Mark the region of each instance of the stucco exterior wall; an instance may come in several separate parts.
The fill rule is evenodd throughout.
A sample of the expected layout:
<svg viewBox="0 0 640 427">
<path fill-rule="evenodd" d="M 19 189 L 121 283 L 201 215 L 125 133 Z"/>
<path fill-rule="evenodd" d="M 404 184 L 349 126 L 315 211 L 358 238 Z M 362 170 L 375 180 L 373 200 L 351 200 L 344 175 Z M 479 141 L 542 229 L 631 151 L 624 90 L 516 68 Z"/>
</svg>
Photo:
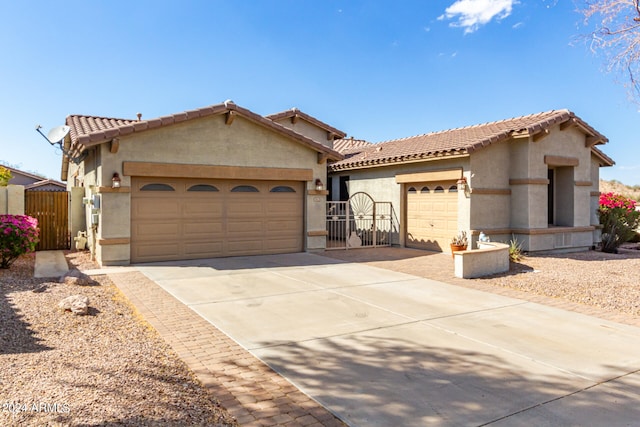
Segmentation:
<svg viewBox="0 0 640 427">
<path fill-rule="evenodd" d="M 311 139 L 328 147 L 333 148 L 333 140 L 326 139 L 328 135 L 326 130 L 322 129 L 315 125 L 306 121 L 306 120 L 299 118 L 296 123 L 292 123 L 291 118 L 285 118 L 275 122 L 298 133 Z"/>
<path fill-rule="evenodd" d="M 24 215 L 25 203 L 25 198 L 24 194 L 25 190 L 23 185 L 19 185 L 10 184 L 4 187 L 0 187 L 0 214 Z"/>
<path fill-rule="evenodd" d="M 202 118 L 130 135 L 120 138 L 118 151 L 112 154 L 109 142 L 98 146 L 95 158 L 89 157 L 84 163 L 85 170 L 84 183 L 92 193 L 99 191 L 100 187 L 111 187 L 113 172 L 121 176 L 121 191 L 105 191 L 101 193 L 100 219 L 96 232 L 96 255 L 99 262 L 106 265 L 127 264 L 130 257 L 130 247 L 131 193 L 127 190 L 131 185 L 131 177 L 123 174 L 124 161 L 192 165 L 209 165 L 243 167 L 294 169 L 310 169 L 314 178 L 306 184 L 306 190 L 314 190 L 317 177 L 326 184 L 326 163 L 319 164 L 316 151 L 271 130 L 237 116 L 231 125 L 225 124 L 225 117 L 221 115 Z M 325 194 L 305 194 L 305 232 L 325 231 Z M 324 249 L 326 242 L 325 236 L 306 236 L 305 250 L 317 250 Z M 93 181 L 86 168 L 95 160 L 97 181 Z M 184 177 L 189 177 L 187 167 Z M 90 224 L 89 214 L 86 222 Z"/>
</svg>

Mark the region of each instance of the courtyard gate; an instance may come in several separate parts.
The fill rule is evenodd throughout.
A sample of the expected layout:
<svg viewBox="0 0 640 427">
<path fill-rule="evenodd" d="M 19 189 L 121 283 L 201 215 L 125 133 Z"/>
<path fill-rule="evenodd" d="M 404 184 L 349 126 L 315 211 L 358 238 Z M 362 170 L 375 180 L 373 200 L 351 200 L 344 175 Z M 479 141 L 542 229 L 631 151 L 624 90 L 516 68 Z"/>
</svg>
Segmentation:
<svg viewBox="0 0 640 427">
<path fill-rule="evenodd" d="M 393 219 L 392 203 L 388 202 L 375 202 L 369 194 L 362 192 L 358 192 L 351 196 L 348 201 L 328 201 L 326 219 L 327 233 L 327 249 L 342 249 L 390 246 L 392 234 L 397 232 Z"/>
<path fill-rule="evenodd" d="M 25 215 L 33 217 L 38 220 L 39 234 L 39 242 L 36 248 L 37 251 L 44 250 L 62 250 L 70 248 L 69 222 L 69 193 L 65 191 L 25 191 Z"/>
</svg>

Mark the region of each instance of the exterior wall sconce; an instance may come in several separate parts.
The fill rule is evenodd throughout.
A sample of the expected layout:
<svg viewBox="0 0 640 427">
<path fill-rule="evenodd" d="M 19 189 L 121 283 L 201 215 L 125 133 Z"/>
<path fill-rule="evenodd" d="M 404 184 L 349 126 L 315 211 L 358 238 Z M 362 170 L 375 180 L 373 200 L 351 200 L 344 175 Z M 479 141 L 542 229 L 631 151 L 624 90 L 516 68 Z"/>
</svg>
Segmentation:
<svg viewBox="0 0 640 427">
<path fill-rule="evenodd" d="M 324 186 L 321 180 L 319 178 L 315 180 L 315 186 L 316 190 L 321 191 L 324 189 Z"/>
<path fill-rule="evenodd" d="M 118 173 L 116 171 L 113 175 L 112 180 L 112 188 L 120 188 L 121 186 L 121 178 L 120 178 Z"/>
<path fill-rule="evenodd" d="M 463 177 L 457 181 L 457 185 L 459 190 L 464 191 L 466 192 L 468 185 L 467 186 L 467 181 L 465 177 Z"/>
</svg>

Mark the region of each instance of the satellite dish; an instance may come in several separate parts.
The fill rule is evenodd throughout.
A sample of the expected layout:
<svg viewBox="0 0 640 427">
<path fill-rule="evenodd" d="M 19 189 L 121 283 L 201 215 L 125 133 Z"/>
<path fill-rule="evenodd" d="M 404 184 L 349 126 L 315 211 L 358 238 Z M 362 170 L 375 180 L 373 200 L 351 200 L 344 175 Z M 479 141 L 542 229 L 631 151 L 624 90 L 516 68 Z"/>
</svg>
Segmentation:
<svg viewBox="0 0 640 427">
<path fill-rule="evenodd" d="M 53 144 L 61 142 L 67 136 L 70 131 L 70 127 L 65 125 L 61 125 L 63 126 L 58 126 L 50 130 L 47 137 L 49 141 Z"/>
</svg>

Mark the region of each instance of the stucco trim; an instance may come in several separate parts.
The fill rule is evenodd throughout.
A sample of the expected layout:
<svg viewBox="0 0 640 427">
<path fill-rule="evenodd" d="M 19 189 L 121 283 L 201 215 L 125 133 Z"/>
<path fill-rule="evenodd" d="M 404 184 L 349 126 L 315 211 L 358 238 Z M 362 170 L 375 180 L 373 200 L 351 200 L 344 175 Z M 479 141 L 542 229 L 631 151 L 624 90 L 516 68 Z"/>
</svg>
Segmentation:
<svg viewBox="0 0 640 427">
<path fill-rule="evenodd" d="M 579 166 L 579 159 L 574 157 L 569 157 L 549 155 L 544 155 L 544 163 L 548 165 L 555 166 Z"/>
<path fill-rule="evenodd" d="M 592 186 L 592 182 L 590 181 L 575 181 L 574 185 L 577 186 L 581 186 L 590 187 Z"/>
<path fill-rule="evenodd" d="M 591 197 L 599 197 L 601 193 L 599 192 L 601 191 L 591 191 L 590 194 Z"/>
<path fill-rule="evenodd" d="M 416 182 L 442 181 L 449 180 L 457 180 L 462 178 L 462 168 L 437 170 L 426 172 L 403 174 L 396 174 L 396 183 L 400 184 Z"/>
<path fill-rule="evenodd" d="M 550 181 L 546 178 L 525 178 L 523 179 L 510 179 L 509 181 L 509 185 L 548 185 Z"/>
<path fill-rule="evenodd" d="M 589 232 L 595 230 L 595 226 L 582 226 L 578 227 L 552 227 L 548 228 L 528 229 L 512 229 L 511 232 L 516 234 L 535 235 L 566 233 Z"/>
<path fill-rule="evenodd" d="M 512 192 L 511 189 L 493 188 L 472 188 L 471 190 L 471 194 L 478 195 L 511 195 Z"/>
<path fill-rule="evenodd" d="M 130 238 L 103 238 L 98 240 L 98 244 L 102 246 L 113 245 L 117 245 L 130 244 Z"/>
<path fill-rule="evenodd" d="M 307 234 L 308 237 L 325 236 L 329 235 L 328 234 L 328 230 L 315 230 L 311 231 L 308 231 Z"/>
<path fill-rule="evenodd" d="M 128 176 L 157 177 L 186 178 L 229 179 L 277 180 L 298 181 L 312 181 L 313 177 L 313 169 L 283 168 L 248 167 L 230 166 L 203 165 L 181 164 L 152 163 L 148 162 L 125 162 L 123 164 L 123 175 Z"/>
<path fill-rule="evenodd" d="M 123 187 L 115 188 L 111 187 L 101 186 L 102 187 L 98 187 L 97 193 L 130 193 L 131 191 L 131 187 Z"/>
</svg>

